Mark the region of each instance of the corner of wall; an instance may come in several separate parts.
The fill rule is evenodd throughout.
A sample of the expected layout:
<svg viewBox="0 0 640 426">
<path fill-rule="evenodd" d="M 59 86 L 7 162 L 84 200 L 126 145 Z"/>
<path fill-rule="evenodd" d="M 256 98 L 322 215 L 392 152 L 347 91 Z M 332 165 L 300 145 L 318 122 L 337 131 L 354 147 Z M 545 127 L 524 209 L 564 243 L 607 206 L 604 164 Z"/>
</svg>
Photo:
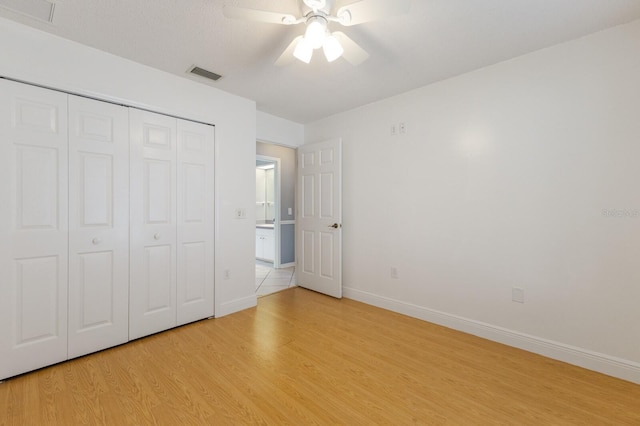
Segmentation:
<svg viewBox="0 0 640 426">
<path fill-rule="evenodd" d="M 265 113 L 266 112 L 256 111 L 256 134 L 257 140 L 295 148 L 303 144 L 304 140 L 304 126 L 301 124 Z"/>
</svg>

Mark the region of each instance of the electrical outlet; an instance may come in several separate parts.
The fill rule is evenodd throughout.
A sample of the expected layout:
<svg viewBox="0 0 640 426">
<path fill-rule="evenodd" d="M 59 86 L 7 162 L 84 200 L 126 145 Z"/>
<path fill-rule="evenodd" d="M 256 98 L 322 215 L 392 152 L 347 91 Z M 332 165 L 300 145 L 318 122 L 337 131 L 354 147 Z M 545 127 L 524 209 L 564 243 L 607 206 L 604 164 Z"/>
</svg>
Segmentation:
<svg viewBox="0 0 640 426">
<path fill-rule="evenodd" d="M 238 219 L 245 219 L 246 217 L 246 209 L 242 208 L 237 208 L 235 211 L 235 218 Z"/>
<path fill-rule="evenodd" d="M 397 279 L 399 278 L 398 271 L 397 267 L 391 267 L 390 270 L 390 275 L 392 279 Z"/>
<path fill-rule="evenodd" d="M 395 136 L 397 133 L 397 128 L 395 124 L 393 124 L 391 125 L 391 129 L 390 131 L 392 136 Z"/>
<path fill-rule="evenodd" d="M 288 215 L 292 215 L 292 209 L 290 206 L 288 209 Z"/>
<path fill-rule="evenodd" d="M 512 301 L 515 302 L 520 303 L 524 303 L 524 289 L 520 288 L 514 288 L 516 287 L 512 288 Z"/>
<path fill-rule="evenodd" d="M 399 133 L 402 134 L 406 134 L 406 124 L 404 122 L 400 122 L 398 128 L 399 126 Z"/>
</svg>

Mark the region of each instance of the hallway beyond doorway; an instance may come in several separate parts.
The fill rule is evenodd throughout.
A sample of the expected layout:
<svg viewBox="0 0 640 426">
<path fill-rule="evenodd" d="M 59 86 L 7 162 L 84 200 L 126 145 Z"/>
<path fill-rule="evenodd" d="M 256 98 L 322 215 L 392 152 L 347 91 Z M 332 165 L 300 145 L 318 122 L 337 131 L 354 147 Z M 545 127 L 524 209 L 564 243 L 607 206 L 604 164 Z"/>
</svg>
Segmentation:
<svg viewBox="0 0 640 426">
<path fill-rule="evenodd" d="M 296 287 L 296 282 L 295 267 L 284 268 L 278 269 L 274 269 L 272 263 L 256 260 L 256 292 L 257 296 L 263 296 L 293 287 Z"/>
</svg>

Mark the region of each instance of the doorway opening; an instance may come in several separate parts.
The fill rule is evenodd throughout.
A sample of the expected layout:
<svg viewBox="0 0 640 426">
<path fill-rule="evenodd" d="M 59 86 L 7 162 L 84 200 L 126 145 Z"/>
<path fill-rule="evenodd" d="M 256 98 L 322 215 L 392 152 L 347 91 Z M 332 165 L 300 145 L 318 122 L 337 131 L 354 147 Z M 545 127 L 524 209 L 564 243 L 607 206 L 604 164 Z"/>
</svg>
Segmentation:
<svg viewBox="0 0 640 426">
<path fill-rule="evenodd" d="M 290 265 L 281 268 L 281 246 L 280 242 L 281 230 L 281 162 L 279 158 L 260 155 L 256 155 L 256 292 L 258 296 L 263 296 L 295 286 L 295 267 Z"/>
<path fill-rule="evenodd" d="M 296 285 L 295 256 L 295 192 L 297 163 L 296 165 L 297 152 L 295 148 L 267 142 L 256 141 L 256 264 L 256 293 L 260 296 L 285 289 Z"/>
</svg>

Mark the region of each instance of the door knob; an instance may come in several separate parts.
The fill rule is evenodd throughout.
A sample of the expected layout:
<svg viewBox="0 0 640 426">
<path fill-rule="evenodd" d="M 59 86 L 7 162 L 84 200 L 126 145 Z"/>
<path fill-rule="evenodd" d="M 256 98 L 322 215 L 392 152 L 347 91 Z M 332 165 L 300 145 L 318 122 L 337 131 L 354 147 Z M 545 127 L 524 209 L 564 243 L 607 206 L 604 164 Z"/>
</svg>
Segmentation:
<svg viewBox="0 0 640 426">
<path fill-rule="evenodd" d="M 101 243 L 103 239 L 96 237 L 92 239 L 92 244 L 97 245 Z"/>
<path fill-rule="evenodd" d="M 339 228 L 340 224 L 339 226 L 337 223 L 333 223 L 335 224 L 328 226 L 335 229 Z"/>
<path fill-rule="evenodd" d="M 155 233 L 153 237 L 154 237 L 155 240 L 159 240 L 161 237 L 162 236 L 158 233 Z"/>
</svg>

